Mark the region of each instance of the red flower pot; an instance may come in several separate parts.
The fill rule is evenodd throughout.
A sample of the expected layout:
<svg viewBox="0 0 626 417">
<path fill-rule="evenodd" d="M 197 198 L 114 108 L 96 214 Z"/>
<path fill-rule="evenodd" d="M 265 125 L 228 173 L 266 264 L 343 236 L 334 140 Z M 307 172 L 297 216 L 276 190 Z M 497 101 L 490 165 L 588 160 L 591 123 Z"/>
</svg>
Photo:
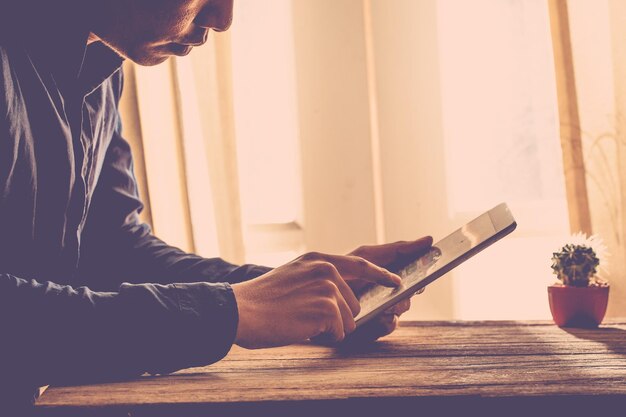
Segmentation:
<svg viewBox="0 0 626 417">
<path fill-rule="evenodd" d="M 606 312 L 608 302 L 609 286 L 573 287 L 574 286 L 553 285 L 548 287 L 548 292 L 550 308 L 554 321 L 559 327 L 577 327 L 590 328 L 597 327 L 602 321 Z"/>
</svg>

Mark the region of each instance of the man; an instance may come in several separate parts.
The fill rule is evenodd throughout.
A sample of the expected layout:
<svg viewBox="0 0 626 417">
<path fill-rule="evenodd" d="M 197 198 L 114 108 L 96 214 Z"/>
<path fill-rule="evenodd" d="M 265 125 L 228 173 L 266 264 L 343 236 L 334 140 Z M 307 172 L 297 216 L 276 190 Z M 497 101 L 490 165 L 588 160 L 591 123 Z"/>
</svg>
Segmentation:
<svg viewBox="0 0 626 417">
<path fill-rule="evenodd" d="M 147 372 L 158 374 L 211 363 L 224 357 L 234 342 L 248 349 L 284 345 L 318 337 L 337 342 L 354 331 L 359 305 L 354 293 L 370 284 L 397 285 L 400 279 L 383 267 L 422 252 L 432 244 L 431 239 L 360 248 L 348 256 L 308 254 L 274 270 L 252 265 L 236 266 L 219 259 L 206 259 L 178 250 L 157 239 L 137 217 L 141 209 L 128 145 L 121 136 L 118 103 L 122 89 L 122 60 L 126 58 L 143 65 L 155 65 L 174 55 L 184 55 L 205 42 L 210 31 L 227 31 L 232 19 L 232 0 L 5 0 L 0 6 L 0 291 L 1 373 L 3 408 L 32 401 L 34 388 L 44 385 L 131 377 Z M 398 316 L 409 308 L 407 301 L 362 330 L 362 338 L 374 339 L 394 331 Z"/>
</svg>

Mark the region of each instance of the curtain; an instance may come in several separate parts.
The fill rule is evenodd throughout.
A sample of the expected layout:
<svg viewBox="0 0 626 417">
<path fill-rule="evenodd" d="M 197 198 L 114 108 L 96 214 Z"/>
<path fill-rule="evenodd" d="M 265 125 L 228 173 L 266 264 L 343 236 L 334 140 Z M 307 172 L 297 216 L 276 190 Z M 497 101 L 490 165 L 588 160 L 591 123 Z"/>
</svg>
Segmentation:
<svg viewBox="0 0 626 417">
<path fill-rule="evenodd" d="M 550 8 L 559 103 L 561 134 L 571 231 L 597 234 L 603 238 L 609 249 L 608 267 L 605 273 L 611 284 L 611 292 L 608 315 L 614 317 L 623 317 L 626 312 L 626 283 L 624 269 L 626 258 L 626 109 L 626 3 L 620 0 L 581 1 L 549 0 Z"/>
<path fill-rule="evenodd" d="M 194 51 L 190 58 L 179 60 L 173 58 L 161 65 L 147 68 L 128 63 L 125 67 L 125 88 L 121 109 L 124 125 L 124 135 L 131 144 L 135 158 L 135 172 L 146 208 L 142 219 L 152 225 L 154 233 L 170 244 L 207 257 L 220 256 L 232 262 L 244 263 L 244 253 L 240 210 L 237 163 L 232 105 L 232 83 L 230 79 L 230 37 L 227 33 L 211 37 L 207 46 Z"/>
</svg>

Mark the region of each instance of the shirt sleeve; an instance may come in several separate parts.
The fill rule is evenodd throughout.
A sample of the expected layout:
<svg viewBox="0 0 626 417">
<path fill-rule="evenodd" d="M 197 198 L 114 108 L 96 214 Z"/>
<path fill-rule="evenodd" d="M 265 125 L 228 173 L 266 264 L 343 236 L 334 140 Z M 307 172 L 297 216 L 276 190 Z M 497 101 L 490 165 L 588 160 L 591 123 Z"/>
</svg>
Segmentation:
<svg viewBox="0 0 626 417">
<path fill-rule="evenodd" d="M 0 274 L 0 318 L 2 381 L 10 381 L 12 387 L 33 387 L 50 384 L 61 384 L 116 379 L 137 376 L 145 372 L 156 374 L 212 363 L 224 357 L 232 345 L 236 333 L 237 315 L 236 303 L 230 285 L 205 283 L 160 285 L 156 284 L 122 284 L 116 292 L 95 292 L 85 287 L 77 288 L 46 282 L 22 279 L 8 274 Z"/>
<path fill-rule="evenodd" d="M 137 186 L 133 170 L 133 162 L 130 147 L 121 134 L 121 123 L 119 123 L 108 148 L 99 180 L 92 200 L 87 222 L 82 238 L 81 251 L 80 275 L 91 287 L 106 290 L 115 287 L 123 282 L 137 283 L 214 282 L 237 283 L 257 277 L 272 269 L 255 265 L 234 265 L 219 258 L 209 259 L 185 252 L 164 242 L 153 235 L 149 226 L 138 219 L 143 206 L 139 198 Z"/>
</svg>

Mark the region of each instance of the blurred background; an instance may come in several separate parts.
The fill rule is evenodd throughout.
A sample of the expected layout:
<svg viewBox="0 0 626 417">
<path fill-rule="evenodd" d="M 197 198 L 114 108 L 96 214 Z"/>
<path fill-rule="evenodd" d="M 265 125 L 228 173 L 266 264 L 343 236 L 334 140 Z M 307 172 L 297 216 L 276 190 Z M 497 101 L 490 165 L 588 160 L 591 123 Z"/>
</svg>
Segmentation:
<svg viewBox="0 0 626 417">
<path fill-rule="evenodd" d="M 611 254 L 605 276 L 613 285 L 608 316 L 626 316 L 626 278 L 623 269 L 626 259 L 626 168 L 624 132 L 626 109 L 626 1 L 609 0 L 235 0 L 235 21 L 229 33 L 212 34 L 207 46 L 158 67 L 140 68 L 126 63 L 126 84 L 122 107 L 125 135 L 133 147 L 136 172 L 146 206 L 143 217 L 166 242 L 207 257 L 220 256 L 232 262 L 278 266 L 309 250 L 344 254 L 360 246 L 432 235 L 436 241 L 498 203 L 507 201 L 519 223 L 518 231 L 428 287 L 424 294 L 415 298 L 407 319 L 550 319 L 546 287 L 556 280 L 550 269 L 552 255 L 572 232 L 596 233 L 604 239 Z"/>
</svg>

